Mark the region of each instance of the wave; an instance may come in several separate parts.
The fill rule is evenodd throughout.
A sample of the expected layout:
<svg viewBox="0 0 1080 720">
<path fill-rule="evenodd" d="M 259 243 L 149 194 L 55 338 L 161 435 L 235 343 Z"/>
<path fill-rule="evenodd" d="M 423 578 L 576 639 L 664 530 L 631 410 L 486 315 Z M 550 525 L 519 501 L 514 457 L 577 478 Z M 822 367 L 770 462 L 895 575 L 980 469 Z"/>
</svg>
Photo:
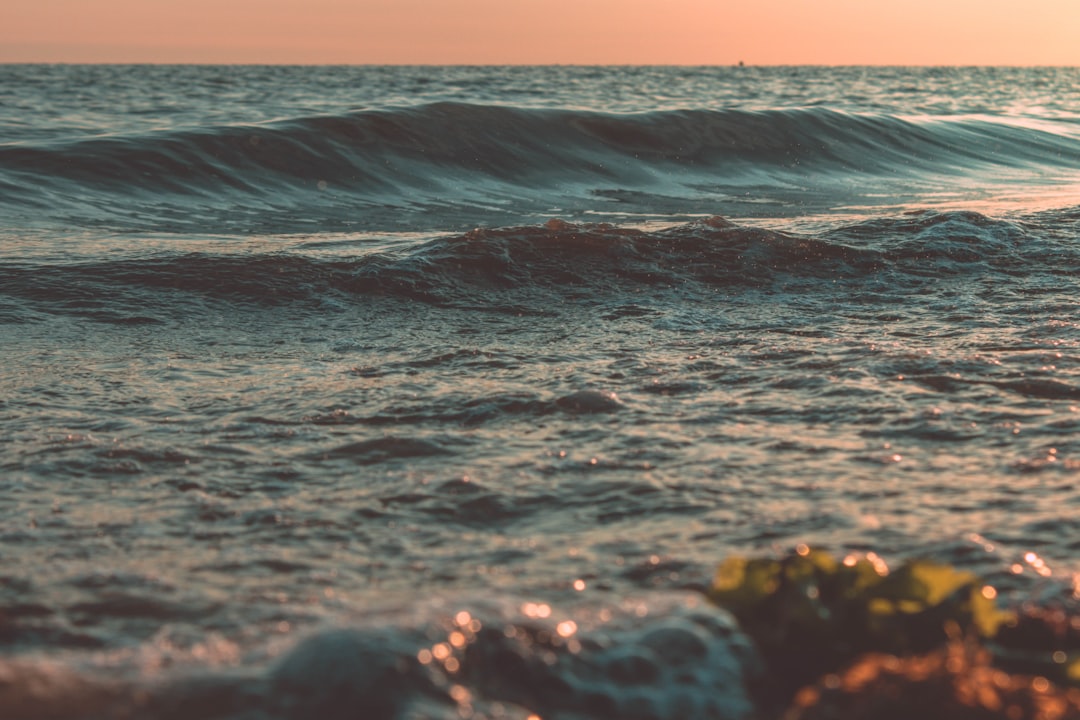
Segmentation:
<svg viewBox="0 0 1080 720">
<path fill-rule="evenodd" d="M 686 182 L 755 182 L 764 173 L 913 174 L 920 172 L 949 172 L 981 166 L 1074 168 L 1080 155 L 1080 139 L 1068 132 L 1012 125 L 986 117 L 916 120 L 887 115 L 860 115 L 820 108 L 756 111 L 730 110 L 683 110 L 626 114 L 478 105 L 445 102 L 413 107 L 294 118 L 265 124 L 212 126 L 203 128 L 0 145 L 0 182 L 15 189 L 39 188 L 65 194 L 77 188 L 96 193 L 168 193 L 212 197 L 222 194 L 271 195 L 283 192 L 334 190 L 372 198 L 401 197 L 407 189 L 453 194 L 469 183 L 491 183 L 533 190 L 573 182 L 631 187 L 668 182 L 676 170 Z"/>
<path fill-rule="evenodd" d="M 0 712 L 4 717 L 167 720 L 195 717 L 225 720 L 257 717 L 269 720 L 304 717 L 334 719 L 365 717 L 381 720 L 402 717 L 562 717 L 747 718 L 754 712 L 749 685 L 760 678 L 763 669 L 752 645 L 729 614 L 692 595 L 652 594 L 608 604 L 560 608 L 535 600 L 461 598 L 397 613 L 372 613 L 368 621 L 326 630 L 308 637 L 269 661 L 236 668 L 238 648 L 222 638 L 211 638 L 193 648 L 188 656 L 163 641 L 141 651 L 141 666 L 163 668 L 154 677 L 124 677 L 122 652 L 104 660 L 88 657 L 83 664 L 12 659 L 0 660 Z"/>
<path fill-rule="evenodd" d="M 653 231 L 602 224 L 573 224 L 553 219 L 544 225 L 473 230 L 465 234 L 440 238 L 402 250 L 331 259 L 286 253 L 256 255 L 195 253 L 63 262 L 44 265 L 12 264 L 0 268 L 0 287 L 9 300 L 113 322 L 148 322 L 206 300 L 221 300 L 235 305 L 272 306 L 380 297 L 526 314 L 544 314 L 551 295 L 582 300 L 624 297 L 627 290 L 688 293 L 759 288 L 803 280 L 859 283 L 868 277 L 900 274 L 916 280 L 999 273 L 1037 277 L 1069 275 L 1080 270 L 1080 256 L 1067 234 L 1060 241 L 1038 236 L 1020 222 L 993 219 L 973 212 L 922 212 L 891 218 L 876 218 L 811 237 L 741 225 L 716 217 Z M 806 292 L 830 286 L 804 282 Z"/>
</svg>

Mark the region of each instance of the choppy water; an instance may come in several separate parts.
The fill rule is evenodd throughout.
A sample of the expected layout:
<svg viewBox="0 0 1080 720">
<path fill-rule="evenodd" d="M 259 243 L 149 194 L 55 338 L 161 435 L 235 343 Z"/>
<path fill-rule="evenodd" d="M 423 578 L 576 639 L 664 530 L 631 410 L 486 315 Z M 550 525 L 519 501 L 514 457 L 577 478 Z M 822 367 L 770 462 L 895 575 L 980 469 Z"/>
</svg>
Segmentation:
<svg viewBox="0 0 1080 720">
<path fill-rule="evenodd" d="M 775 551 L 803 542 L 842 552 L 872 549 L 890 562 L 923 555 L 979 571 L 1013 599 L 1069 596 L 1080 584 L 1080 69 L 701 68 L 350 68 L 32 66 L 0 66 L 0 584 L 0 716 L 293 718 L 362 717 L 743 717 L 749 707 L 740 679 L 757 671 L 732 623 L 696 598 L 723 556 Z"/>
</svg>

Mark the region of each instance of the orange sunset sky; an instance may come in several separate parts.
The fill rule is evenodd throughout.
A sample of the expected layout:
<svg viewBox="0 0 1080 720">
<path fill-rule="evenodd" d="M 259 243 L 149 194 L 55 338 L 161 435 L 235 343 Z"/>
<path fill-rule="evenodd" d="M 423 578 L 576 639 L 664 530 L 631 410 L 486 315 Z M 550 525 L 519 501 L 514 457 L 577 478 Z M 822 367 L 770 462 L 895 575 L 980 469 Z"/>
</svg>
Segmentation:
<svg viewBox="0 0 1080 720">
<path fill-rule="evenodd" d="M 1080 0 L 246 0 L 0 0 L 0 62 L 105 62 L 455 64 L 729 64 L 863 64 L 1080 65 Z"/>
</svg>

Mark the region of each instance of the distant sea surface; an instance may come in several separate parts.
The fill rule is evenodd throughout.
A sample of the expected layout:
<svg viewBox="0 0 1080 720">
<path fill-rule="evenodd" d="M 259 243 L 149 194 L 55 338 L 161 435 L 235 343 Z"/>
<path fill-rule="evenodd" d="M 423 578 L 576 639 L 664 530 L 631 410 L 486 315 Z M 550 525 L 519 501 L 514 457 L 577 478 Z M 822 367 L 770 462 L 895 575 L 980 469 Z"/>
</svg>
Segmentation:
<svg viewBox="0 0 1080 720">
<path fill-rule="evenodd" d="M 7 718 L 745 718 L 752 708 L 741 683 L 755 672 L 752 654 L 732 620 L 700 598 L 723 557 L 784 552 L 801 543 L 843 554 L 873 552 L 890 564 L 922 556 L 976 572 L 997 586 L 1003 602 L 1067 599 L 1080 593 L 1080 69 L 993 68 L 307 67 L 0 65 L 0 716 Z"/>
</svg>

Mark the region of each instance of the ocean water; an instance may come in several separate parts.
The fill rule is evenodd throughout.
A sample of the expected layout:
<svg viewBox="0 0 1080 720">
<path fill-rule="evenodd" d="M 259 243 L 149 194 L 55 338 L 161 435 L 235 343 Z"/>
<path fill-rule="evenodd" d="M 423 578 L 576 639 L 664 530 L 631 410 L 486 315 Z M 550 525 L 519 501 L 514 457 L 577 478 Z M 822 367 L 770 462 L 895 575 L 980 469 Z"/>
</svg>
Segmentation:
<svg viewBox="0 0 1080 720">
<path fill-rule="evenodd" d="M 724 556 L 781 553 L 802 542 L 842 553 L 874 551 L 889 564 L 923 556 L 981 573 L 1007 602 L 1077 600 L 1080 585 L 1080 69 L 985 68 L 205 67 L 0 65 L 0 716 L 7 718 L 747 718 L 758 661 L 734 621 L 700 597 Z"/>
</svg>

